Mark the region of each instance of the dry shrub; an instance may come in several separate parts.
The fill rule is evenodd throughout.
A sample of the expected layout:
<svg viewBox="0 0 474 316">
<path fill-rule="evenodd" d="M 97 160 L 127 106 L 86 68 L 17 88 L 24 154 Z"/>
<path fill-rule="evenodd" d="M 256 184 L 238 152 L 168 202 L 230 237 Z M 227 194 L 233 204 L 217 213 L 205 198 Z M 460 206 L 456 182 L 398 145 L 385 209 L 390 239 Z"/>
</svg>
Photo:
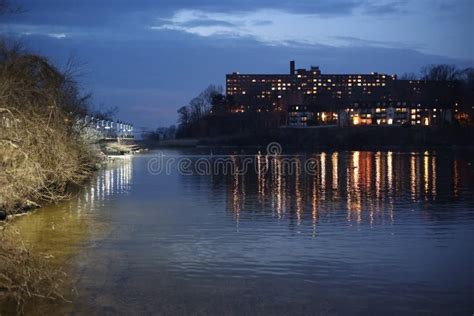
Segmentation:
<svg viewBox="0 0 474 316">
<path fill-rule="evenodd" d="M 38 201 L 43 200 L 52 201 L 64 198 L 66 186 L 71 183 L 78 183 L 90 175 L 98 159 L 90 144 L 85 143 L 81 137 L 77 122 L 87 112 L 86 99 L 80 96 L 75 82 L 65 73 L 61 73 L 45 59 L 36 55 L 8 51 L 3 47 L 0 58 L 0 205 L 11 212 L 30 199 Z"/>
<path fill-rule="evenodd" d="M 17 311 L 22 313 L 26 302 L 36 299 L 56 301 L 68 301 L 63 296 L 64 288 L 67 284 L 67 277 L 65 273 L 58 269 L 54 269 L 45 258 L 41 258 L 29 251 L 15 232 L 10 229 L 7 234 L 5 227 L 0 227 L 0 260 L 0 305 L 7 309 L 7 312 Z"/>
</svg>

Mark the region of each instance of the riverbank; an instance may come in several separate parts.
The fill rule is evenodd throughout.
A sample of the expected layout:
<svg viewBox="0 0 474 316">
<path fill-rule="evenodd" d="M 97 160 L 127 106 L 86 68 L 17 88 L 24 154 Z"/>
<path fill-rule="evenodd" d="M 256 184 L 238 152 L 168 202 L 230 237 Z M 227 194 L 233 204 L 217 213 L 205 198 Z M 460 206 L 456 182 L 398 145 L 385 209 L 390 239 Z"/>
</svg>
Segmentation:
<svg viewBox="0 0 474 316">
<path fill-rule="evenodd" d="M 60 273 L 62 267 L 53 267 L 43 258 L 43 254 L 33 253 L 23 244 L 21 235 L 15 232 L 13 221 L 3 221 L 48 204 L 53 205 L 72 196 L 72 189 L 81 186 L 93 176 L 97 170 L 114 157 L 131 154 L 141 149 L 127 140 L 101 141 L 102 135 L 83 118 L 90 114 L 105 116 L 92 110 L 88 95 L 83 95 L 72 75 L 72 69 L 61 70 L 56 67 L 45 57 L 24 51 L 13 45 L 0 41 L 0 123 L 0 301 L 0 314 L 4 314 L 3 307 L 15 305 L 19 312 L 26 302 L 38 299 L 62 300 L 62 294 L 58 287 L 64 275 Z M 56 230 L 53 225 L 48 227 L 52 231 Z"/>
<path fill-rule="evenodd" d="M 244 133 L 214 137 L 204 137 L 192 139 L 179 139 L 162 141 L 149 144 L 150 148 L 169 147 L 264 147 L 272 142 L 276 142 L 286 148 L 310 150 L 315 149 L 358 150 L 370 149 L 371 150 L 397 148 L 419 148 L 474 147 L 474 127 L 453 125 L 451 126 L 427 127 L 377 126 L 339 127 L 333 126 L 314 128 L 279 128 L 253 133 Z"/>
<path fill-rule="evenodd" d="M 88 168 L 90 172 L 90 177 L 97 170 L 101 168 L 106 164 L 120 158 L 147 150 L 147 149 L 139 145 L 133 140 L 108 140 L 106 141 L 101 141 L 94 145 L 89 146 L 93 148 L 91 156 L 95 163 L 82 167 Z M 54 201 L 43 200 L 39 199 L 35 200 L 33 195 L 26 195 L 21 199 L 17 199 L 14 204 L 10 204 L 8 207 L 0 203 L 0 221 L 6 220 L 10 216 L 20 215 L 35 209 L 41 208 L 42 204 L 47 204 Z M 59 200 L 68 198 L 67 191 L 70 186 L 80 186 L 81 182 L 72 182 L 58 183 L 57 186 L 64 189 L 55 193 L 64 195 L 57 199 Z M 6 199 L 0 193 L 0 202 Z M 89 177 L 84 177 L 85 182 Z"/>
<path fill-rule="evenodd" d="M 2 260 L 0 267 L 0 272 L 3 277 L 0 278 L 0 314 L 21 313 L 25 306 L 31 306 L 32 302 L 47 300 L 52 302 L 69 301 L 74 294 L 72 282 L 65 271 L 67 266 L 65 262 L 57 262 L 55 256 L 35 251 L 25 244 L 22 236 L 16 229 L 15 218 L 29 213 L 33 210 L 46 206 L 51 207 L 51 202 L 59 202 L 59 198 L 54 201 L 31 201 L 32 196 L 25 196 L 23 200 L 18 200 L 14 206 L 8 209 L 0 210 L 3 220 L 10 219 L 6 221 L 0 221 L 0 256 Z M 88 166 L 91 171 L 88 177 L 84 177 L 82 183 L 72 182 L 57 184 L 61 191 L 53 192 L 61 195 L 61 199 L 67 199 L 73 196 L 92 175 L 98 170 L 109 164 L 113 165 L 115 161 L 144 150 L 132 141 L 123 142 L 115 141 L 108 141 L 94 145 L 96 162 L 95 166 Z M 51 232 L 65 229 L 61 227 L 56 227 L 52 222 Z"/>
</svg>

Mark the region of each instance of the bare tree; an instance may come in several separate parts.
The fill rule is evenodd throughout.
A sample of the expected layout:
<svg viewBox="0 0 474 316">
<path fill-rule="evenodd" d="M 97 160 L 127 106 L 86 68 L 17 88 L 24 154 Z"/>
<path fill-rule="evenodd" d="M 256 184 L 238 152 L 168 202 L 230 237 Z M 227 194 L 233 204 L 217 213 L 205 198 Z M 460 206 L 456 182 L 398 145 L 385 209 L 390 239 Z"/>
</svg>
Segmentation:
<svg viewBox="0 0 474 316">
<path fill-rule="evenodd" d="M 182 106 L 182 107 L 178 109 L 178 122 L 181 126 L 185 126 L 189 124 L 190 122 L 190 112 L 188 107 L 186 106 Z"/>
<path fill-rule="evenodd" d="M 443 81 L 454 81 L 459 79 L 460 72 L 456 66 L 443 64 L 441 65 L 429 65 L 422 68 L 421 73 L 422 77 L 421 78 L 422 80 Z"/>
<path fill-rule="evenodd" d="M 412 72 L 408 72 L 410 73 L 405 73 L 400 76 L 399 79 L 402 80 L 418 80 L 418 76 L 414 73 Z"/>
</svg>

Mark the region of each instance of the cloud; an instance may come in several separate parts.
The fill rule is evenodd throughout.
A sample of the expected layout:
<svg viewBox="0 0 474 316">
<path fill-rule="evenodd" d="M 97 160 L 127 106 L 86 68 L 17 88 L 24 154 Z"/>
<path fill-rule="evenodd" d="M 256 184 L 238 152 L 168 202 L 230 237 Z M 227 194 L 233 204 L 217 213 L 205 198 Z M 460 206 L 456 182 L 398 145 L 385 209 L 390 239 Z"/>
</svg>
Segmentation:
<svg viewBox="0 0 474 316">
<path fill-rule="evenodd" d="M 250 12 L 235 12 L 231 13 L 209 12 L 198 10 L 180 10 L 160 25 L 150 26 L 154 30 L 170 30 L 183 32 L 203 37 L 232 37 L 251 38 L 268 45 L 280 45 L 284 46 L 295 45 L 321 45 L 344 46 L 365 45 L 389 47 L 411 47 L 408 41 L 403 42 L 395 40 L 389 41 L 371 36 L 374 29 L 372 22 L 365 19 L 363 15 L 354 16 L 351 22 L 344 18 L 328 18 L 310 14 L 293 13 L 285 11 L 271 10 L 262 10 Z M 355 36 L 361 29 L 370 38 L 366 39 Z M 348 25 L 356 22 L 358 27 L 354 30 Z"/>
<path fill-rule="evenodd" d="M 250 38 L 266 45 L 277 46 L 306 45 L 325 45 L 337 47 L 370 46 L 409 49 L 417 50 L 423 53 L 462 58 L 473 58 L 469 51 L 469 42 L 465 37 L 467 31 L 462 27 L 470 22 L 456 22 L 460 19 L 445 20 L 441 23 L 431 12 L 421 15 L 415 11 L 413 7 L 408 8 L 408 0 L 390 1 L 366 1 L 349 16 L 326 16 L 318 14 L 303 13 L 272 9 L 261 9 L 253 11 L 241 11 L 219 12 L 189 9 L 178 10 L 166 19 L 155 20 L 150 29 L 155 30 L 176 31 L 202 37 L 214 37 L 218 40 L 224 38 Z M 424 7 L 425 3 L 417 9 Z"/>
<path fill-rule="evenodd" d="M 65 38 L 68 36 L 64 33 L 47 33 L 46 35 L 53 38 L 60 39 Z"/>
<path fill-rule="evenodd" d="M 62 39 L 67 37 L 71 37 L 68 34 L 64 33 L 53 33 L 37 31 L 26 31 L 24 32 L 18 32 L 17 34 L 28 36 L 45 36 L 57 39 Z"/>
</svg>

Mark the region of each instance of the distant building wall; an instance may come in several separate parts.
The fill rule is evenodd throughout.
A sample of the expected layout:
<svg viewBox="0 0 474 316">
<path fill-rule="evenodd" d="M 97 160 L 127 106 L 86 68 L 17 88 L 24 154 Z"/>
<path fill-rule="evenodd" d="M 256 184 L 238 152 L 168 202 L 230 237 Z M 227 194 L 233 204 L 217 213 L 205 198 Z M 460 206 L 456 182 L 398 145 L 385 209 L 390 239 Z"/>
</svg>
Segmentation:
<svg viewBox="0 0 474 316">
<path fill-rule="evenodd" d="M 300 111 L 295 111 L 295 105 L 304 108 L 303 112 L 314 113 L 311 119 L 307 116 L 308 123 L 320 124 L 357 125 L 365 124 L 394 125 L 408 124 L 415 125 L 424 125 L 441 124 L 452 120 L 452 111 L 456 103 L 455 96 L 456 83 L 452 82 L 439 82 L 416 80 L 400 80 L 394 75 L 374 73 L 368 74 L 322 74 L 318 66 L 308 69 L 296 69 L 293 60 L 290 64 L 289 74 L 244 74 L 234 73 L 226 75 L 226 93 L 232 100 L 231 112 L 238 113 L 249 111 L 265 112 L 278 111 L 288 113 L 288 125 L 295 124 L 293 118 L 302 118 L 306 116 Z"/>
</svg>

